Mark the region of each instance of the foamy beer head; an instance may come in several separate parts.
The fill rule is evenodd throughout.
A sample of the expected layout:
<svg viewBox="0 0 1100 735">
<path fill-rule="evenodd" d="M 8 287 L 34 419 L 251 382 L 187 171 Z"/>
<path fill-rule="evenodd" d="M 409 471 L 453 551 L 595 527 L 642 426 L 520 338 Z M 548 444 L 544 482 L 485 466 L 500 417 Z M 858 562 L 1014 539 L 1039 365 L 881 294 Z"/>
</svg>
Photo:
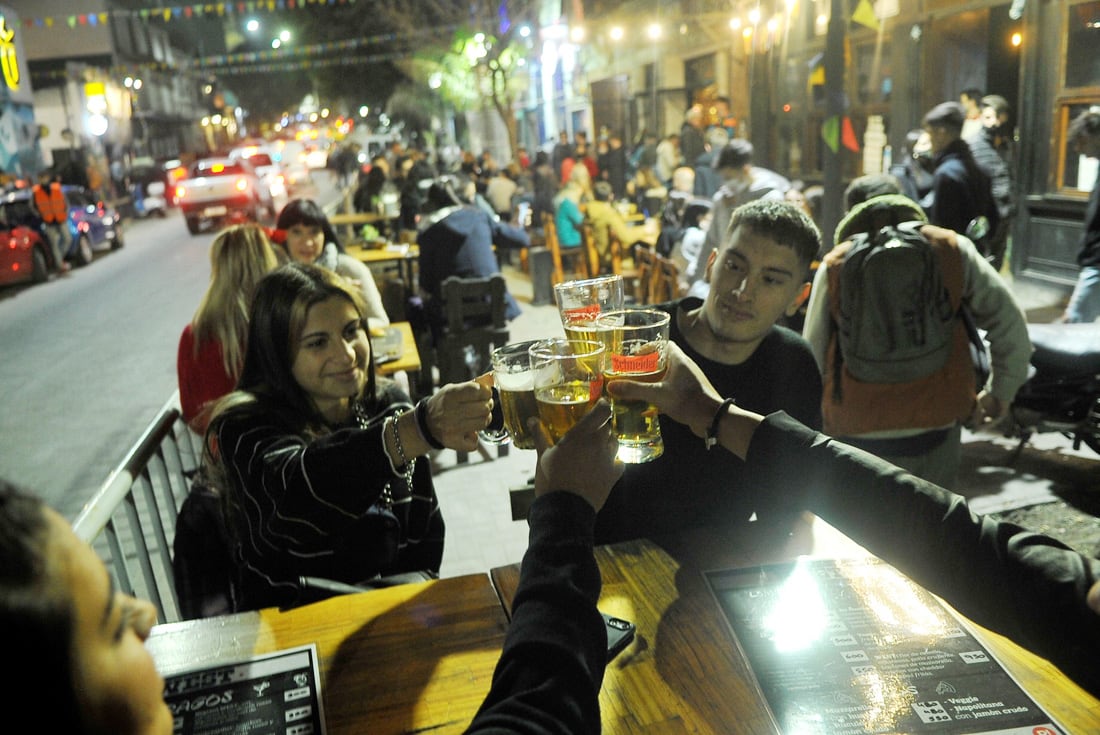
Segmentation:
<svg viewBox="0 0 1100 735">
<path fill-rule="evenodd" d="M 529 349 L 539 341 L 533 340 L 509 345 L 495 349 L 491 355 L 494 381 L 500 396 L 505 426 L 517 448 L 526 449 L 536 449 L 535 441 L 527 425 L 528 419 L 538 417 L 538 412 L 534 394 L 534 374 L 530 365 Z"/>
<path fill-rule="evenodd" d="M 584 415 L 588 412 L 603 393 L 602 359 L 604 350 L 602 343 L 588 340 L 550 339 L 541 341 L 530 348 L 529 355 L 538 414 L 549 433 L 552 441 L 556 442 Z"/>
</svg>

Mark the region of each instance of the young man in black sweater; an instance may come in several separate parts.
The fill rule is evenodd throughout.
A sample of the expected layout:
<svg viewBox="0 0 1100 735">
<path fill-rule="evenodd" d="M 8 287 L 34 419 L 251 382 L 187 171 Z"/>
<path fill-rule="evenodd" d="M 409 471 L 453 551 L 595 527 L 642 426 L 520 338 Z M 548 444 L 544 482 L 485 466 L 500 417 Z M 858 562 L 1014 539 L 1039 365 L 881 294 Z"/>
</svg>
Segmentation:
<svg viewBox="0 0 1100 735">
<path fill-rule="evenodd" d="M 820 233 L 807 214 L 785 201 L 758 200 L 736 209 L 718 248 L 707 260 L 705 278 L 710 287 L 705 301 L 691 296 L 656 307 L 671 313 L 670 340 L 683 348 L 724 396 L 736 397 L 740 405 L 763 414 L 782 409 L 814 429 L 821 426 L 821 377 L 807 342 L 798 334 L 776 324 L 785 316 L 793 316 L 808 295 L 810 265 L 820 246 Z M 708 453 L 687 427 L 663 416 L 659 422 L 665 447 L 662 457 L 641 465 L 629 465 L 596 522 L 596 543 L 609 543 L 673 531 L 692 526 L 717 523 L 727 526 L 747 521 L 757 509 L 757 495 L 781 491 L 747 479 L 741 463 L 734 458 Z"/>
</svg>

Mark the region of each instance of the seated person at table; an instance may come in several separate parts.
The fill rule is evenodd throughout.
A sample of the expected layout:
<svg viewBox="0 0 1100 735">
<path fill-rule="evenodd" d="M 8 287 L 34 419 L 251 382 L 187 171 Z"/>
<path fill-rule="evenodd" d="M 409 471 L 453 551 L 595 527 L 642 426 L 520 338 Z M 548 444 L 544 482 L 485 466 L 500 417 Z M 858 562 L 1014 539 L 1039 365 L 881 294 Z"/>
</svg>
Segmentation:
<svg viewBox="0 0 1100 735">
<path fill-rule="evenodd" d="M 163 700 L 164 682 L 144 644 L 157 617 L 152 605 L 119 592 L 94 550 L 75 535 L 66 520 L 35 496 L 19 491 L 0 480 L 0 622 L 6 632 L 7 651 L 20 665 L 5 667 L 0 679 L 4 691 L 34 719 L 29 731 L 70 735 L 171 735 L 174 718 Z M 618 446 L 609 429 L 609 408 L 602 402 L 553 448 L 547 449 L 543 438 L 536 475 L 536 499 L 530 514 L 531 536 L 513 606 L 512 621 L 490 694 L 470 727 L 470 733 L 595 732 L 599 726 L 598 694 L 606 660 L 606 632 L 596 605 L 601 579 L 592 554 L 591 526 L 596 512 L 622 467 L 613 460 Z M 531 696 L 549 695 L 532 707 Z M 360 724 L 360 731 L 370 732 L 370 722 Z M 585 474 L 573 471 L 577 465 L 587 467 Z"/>
<path fill-rule="evenodd" d="M 324 212 L 314 201 L 306 199 L 293 199 L 286 204 L 277 217 L 274 239 L 282 245 L 294 262 L 317 265 L 337 273 L 349 281 L 359 292 L 366 306 L 366 315 L 370 328 L 384 327 L 390 323 L 372 272 L 364 263 L 344 252 L 334 229 Z"/>
<path fill-rule="evenodd" d="M 598 254 L 601 273 L 612 273 L 611 234 L 615 236 L 622 247 L 622 257 L 628 257 L 633 251 L 633 246 L 640 243 L 647 246 L 647 240 L 650 236 L 650 230 L 644 225 L 628 225 L 622 215 L 613 203 L 613 193 L 610 183 L 600 181 L 594 185 L 594 200 L 588 203 L 584 216 L 592 226 L 594 244 Z"/>
<path fill-rule="evenodd" d="M 255 224 L 234 225 L 220 232 L 212 243 L 210 252 L 211 270 L 210 283 L 191 322 L 182 331 L 177 354 L 177 370 L 182 417 L 195 432 L 204 433 L 209 419 L 209 408 L 215 400 L 234 391 L 243 361 L 246 340 L 248 313 L 255 288 L 262 277 L 277 267 L 283 259 L 282 251 L 271 244 L 261 227 Z"/>
<path fill-rule="evenodd" d="M 204 467 L 225 495 L 226 521 L 234 546 L 239 578 L 236 607 L 240 610 L 299 603 L 309 595 L 301 577 L 325 578 L 348 584 L 367 583 L 374 577 L 419 572 L 437 574 L 443 552 L 444 527 L 428 463 L 416 460 L 434 446 L 473 451 L 478 445 L 476 432 L 489 424 L 492 390 L 472 382 L 449 384 L 414 408 L 392 381 L 376 378 L 360 297 L 344 280 L 324 268 L 291 263 L 269 274 L 259 284 L 250 315 L 248 346 L 237 391 L 217 403 L 205 440 Z"/>
<path fill-rule="evenodd" d="M 576 167 L 554 199 L 555 212 L 554 221 L 560 248 L 566 250 L 580 247 L 582 242 L 581 230 L 584 219 L 584 210 L 593 197 L 592 183 L 587 170 L 584 166 Z"/>
<path fill-rule="evenodd" d="M 530 241 L 525 229 L 499 221 L 472 204 L 474 185 L 472 181 L 443 178 L 433 183 L 429 189 L 425 215 L 421 219 L 417 240 L 420 248 L 419 261 L 419 281 L 428 321 L 434 332 L 445 322 L 442 306 L 442 282 L 451 275 L 466 278 L 488 277 L 501 272 L 493 248 L 521 248 L 529 246 Z M 511 320 L 520 315 L 520 308 L 509 292 L 506 296 L 506 319 Z"/>
<path fill-rule="evenodd" d="M 699 444 L 710 438 L 744 462 L 744 474 L 763 487 L 783 488 L 771 498 L 785 507 L 795 507 L 812 512 L 976 622 L 1047 658 L 1091 694 L 1100 696 L 1100 580 L 1100 561 L 1080 554 L 1055 539 L 971 512 L 964 498 L 908 473 L 877 457 L 809 429 L 780 411 L 767 416 L 727 403 L 698 367 L 675 345 L 670 345 L 670 366 L 662 382 L 651 384 L 617 380 L 607 387 L 613 399 L 649 401 L 670 418 L 689 428 Z"/>
<path fill-rule="evenodd" d="M 736 209 L 718 249 L 709 256 L 704 277 L 711 286 L 705 301 L 691 296 L 654 307 L 671 313 L 670 340 L 680 345 L 701 367 L 723 394 L 735 397 L 747 409 L 762 412 L 784 410 L 812 427 L 821 426 L 822 381 L 810 348 L 801 336 L 775 323 L 784 315 L 791 315 L 808 296 L 809 265 L 819 249 L 820 233 L 808 216 L 789 202 L 760 200 Z M 662 416 L 659 424 L 665 447 L 663 455 L 654 461 L 629 467 L 599 516 L 595 532 L 598 543 L 607 543 L 711 523 L 731 524 L 747 521 L 757 509 L 758 496 L 784 490 L 748 480 L 738 459 L 708 453 L 687 427 Z"/>
</svg>

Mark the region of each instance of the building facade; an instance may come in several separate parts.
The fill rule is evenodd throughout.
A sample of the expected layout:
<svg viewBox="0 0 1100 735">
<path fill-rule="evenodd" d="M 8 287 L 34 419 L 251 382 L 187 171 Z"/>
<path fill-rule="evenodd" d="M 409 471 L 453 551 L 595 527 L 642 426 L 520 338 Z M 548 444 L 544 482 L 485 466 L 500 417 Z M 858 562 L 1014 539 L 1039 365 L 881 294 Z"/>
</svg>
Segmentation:
<svg viewBox="0 0 1100 735">
<path fill-rule="evenodd" d="M 906 137 L 930 108 L 971 88 L 1005 97 L 1013 108 L 1014 152 L 1011 163 L 1020 208 L 1011 233 L 1010 267 L 1018 283 L 1068 294 L 1077 272 L 1075 257 L 1087 197 L 1095 178 L 1095 162 L 1078 157 L 1065 133 L 1071 118 L 1100 101 L 1100 2 L 1093 0 L 799 0 L 726 1 L 590 0 L 583 3 L 550 2 L 547 15 L 556 25 L 549 40 L 544 32 L 537 66 L 532 64 L 532 90 L 516 112 L 526 136 L 543 144 L 561 129 L 615 130 L 632 142 L 645 130 L 662 135 L 680 130 L 686 110 L 693 104 L 703 104 L 713 125 L 719 113 L 733 134 L 753 141 L 760 164 L 809 183 L 823 183 L 830 155 L 839 159 L 840 187 L 864 172 L 880 171 L 908 153 Z M 838 54 L 844 78 L 827 84 L 825 69 L 830 52 L 829 21 L 834 11 L 843 15 L 843 41 L 832 53 Z M 578 40 L 573 58 L 563 65 L 562 39 Z"/>
<path fill-rule="evenodd" d="M 128 5 L 102 0 L 87 0 L 74 15 L 72 4 L 61 0 L 13 0 L 23 19 L 22 29 L 35 91 L 35 111 L 44 133 L 40 141 L 46 165 L 63 170 L 84 170 L 94 188 L 109 188 L 113 180 L 117 184 L 133 158 L 174 158 L 185 152 L 205 149 L 200 123 L 204 108 L 202 90 L 204 80 L 189 55 L 175 46 L 162 21 Z"/>
</svg>

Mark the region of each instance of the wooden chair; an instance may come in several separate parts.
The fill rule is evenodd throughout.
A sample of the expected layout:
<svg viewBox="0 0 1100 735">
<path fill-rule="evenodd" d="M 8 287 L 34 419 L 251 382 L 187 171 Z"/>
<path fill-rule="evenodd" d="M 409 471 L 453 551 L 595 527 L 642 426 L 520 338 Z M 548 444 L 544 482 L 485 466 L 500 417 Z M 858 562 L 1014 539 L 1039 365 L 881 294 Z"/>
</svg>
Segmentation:
<svg viewBox="0 0 1100 735">
<path fill-rule="evenodd" d="M 624 247 L 614 231 L 609 228 L 608 236 L 611 259 L 611 273 L 622 276 L 624 280 L 626 295 L 631 299 L 635 298 L 637 289 L 638 271 L 632 254 L 628 259 L 624 259 Z"/>
<path fill-rule="evenodd" d="M 646 305 L 654 303 L 652 299 L 655 273 L 656 275 L 657 257 L 655 249 L 639 244 L 634 247 L 634 260 L 636 271 L 634 294 L 635 303 L 639 305 Z"/>
<path fill-rule="evenodd" d="M 506 284 L 503 275 L 497 274 L 486 278 L 462 278 L 451 276 L 443 281 L 441 288 L 446 325 L 435 350 L 439 373 L 439 385 L 469 380 L 491 370 L 491 354 L 494 348 L 508 344 L 509 332 L 505 317 L 506 298 Z M 498 446 L 498 456 L 508 455 L 508 444 Z M 457 463 L 468 461 L 466 452 L 457 452 Z"/>
<path fill-rule="evenodd" d="M 594 227 L 590 222 L 586 221 L 582 224 L 582 247 L 585 251 L 587 271 L 590 277 L 595 277 L 601 274 L 602 269 L 598 250 L 596 244 Z"/>
<path fill-rule="evenodd" d="M 652 280 L 651 303 L 660 303 L 677 299 L 685 295 L 680 282 L 680 270 L 678 266 L 672 259 L 664 257 L 658 254 L 656 258 L 656 264 Z"/>
<path fill-rule="evenodd" d="M 565 281 L 567 273 L 570 278 L 589 278 L 586 253 L 584 247 L 561 249 L 554 220 L 549 214 L 543 213 L 543 225 L 545 245 L 551 251 L 553 266 L 553 285 Z"/>
</svg>

